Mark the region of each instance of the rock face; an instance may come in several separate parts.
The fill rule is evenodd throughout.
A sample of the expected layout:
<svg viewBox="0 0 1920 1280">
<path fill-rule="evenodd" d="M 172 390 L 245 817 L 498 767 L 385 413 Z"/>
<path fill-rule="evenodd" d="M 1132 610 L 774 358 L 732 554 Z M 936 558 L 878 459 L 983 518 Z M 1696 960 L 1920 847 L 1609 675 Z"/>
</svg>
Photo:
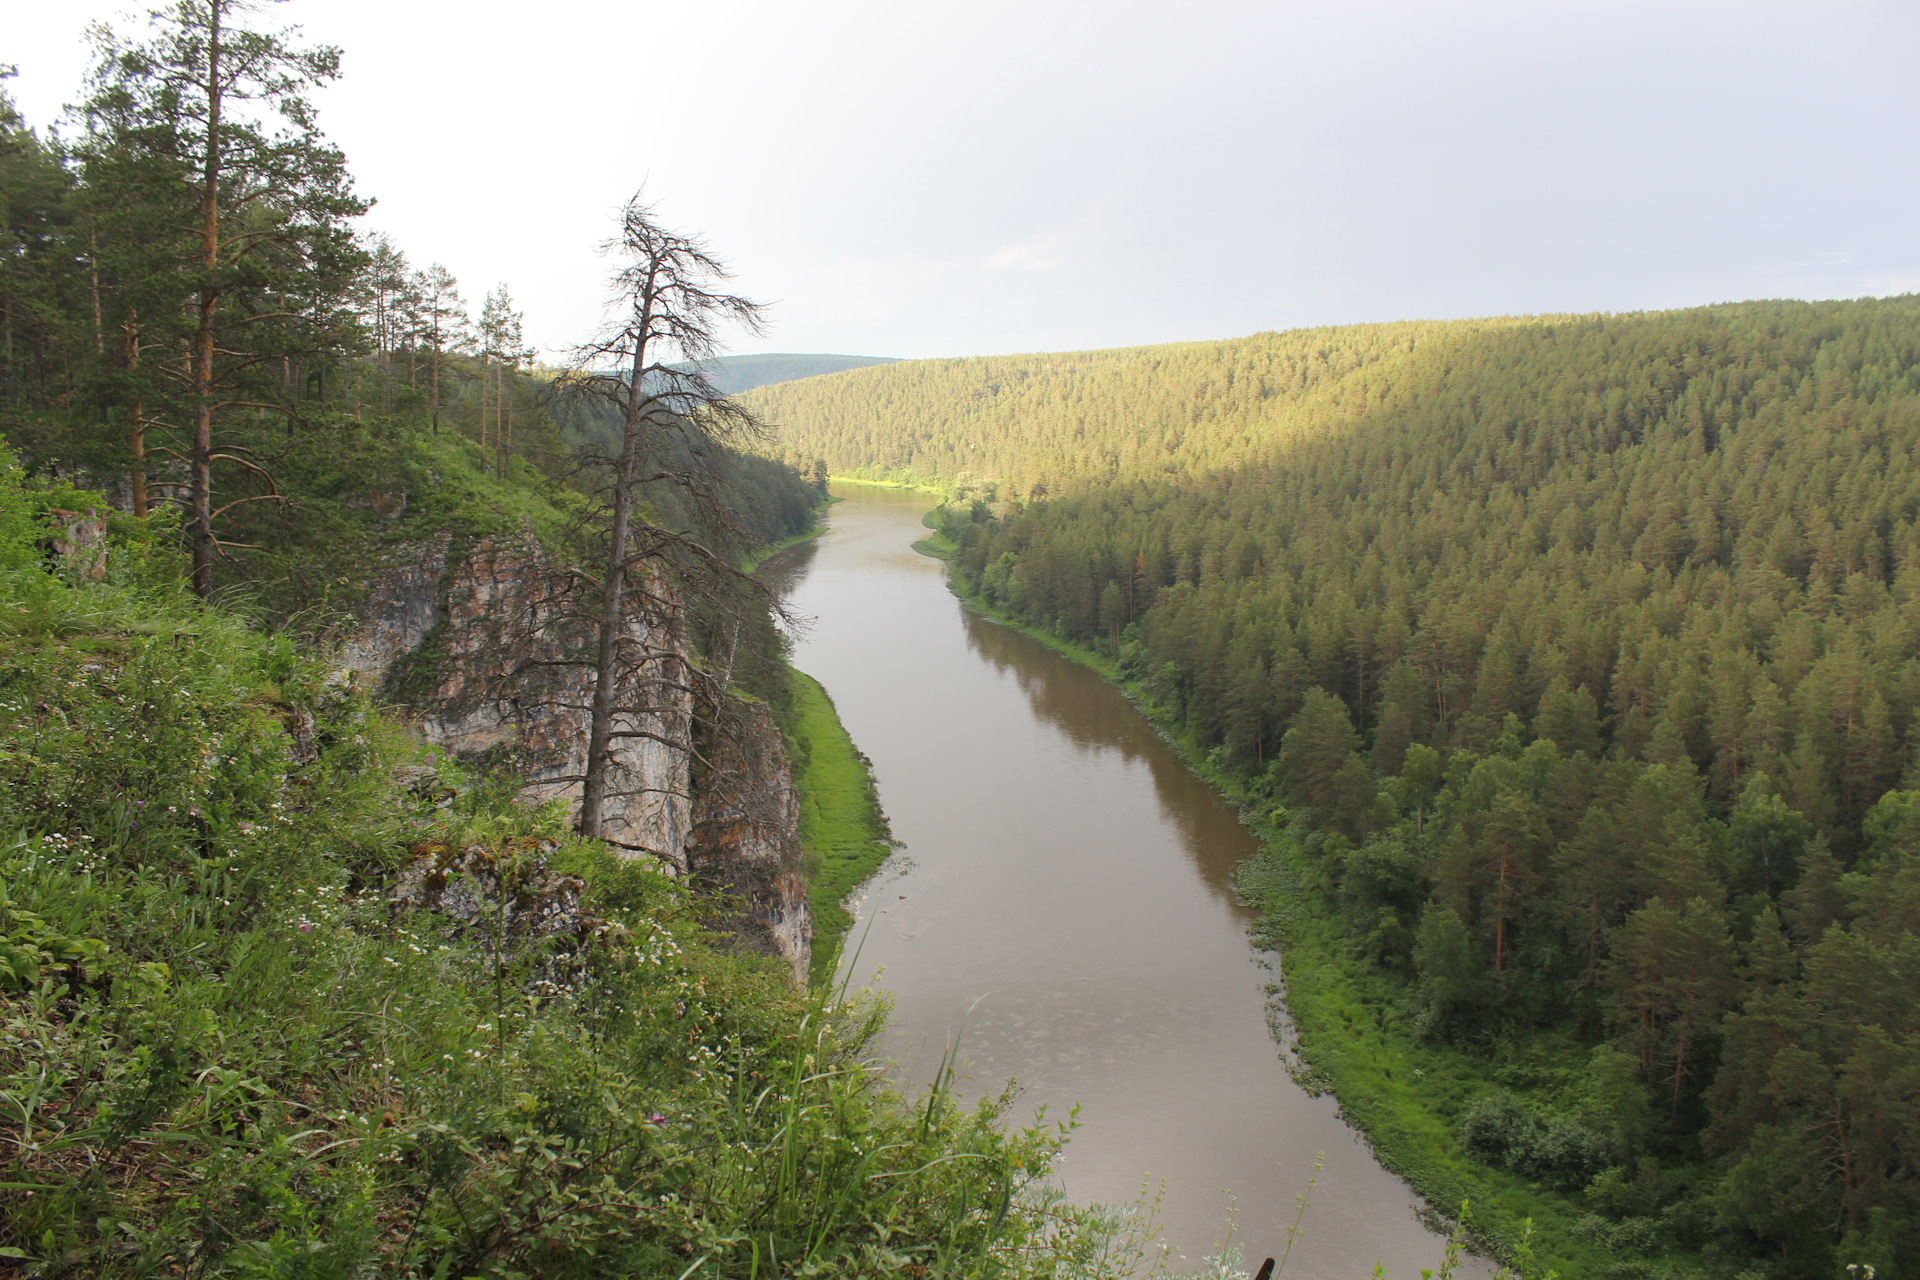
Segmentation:
<svg viewBox="0 0 1920 1280">
<path fill-rule="evenodd" d="M 693 836 L 689 849 L 689 864 L 707 886 L 740 904 L 726 925 L 740 947 L 784 956 L 804 983 L 810 956 L 811 918 L 798 829 L 799 807 L 783 743 L 767 706 L 753 702 L 739 704 L 728 731 L 709 734 L 696 779 Z"/>
<path fill-rule="evenodd" d="M 460 549 L 445 535 L 399 552 L 370 583 L 357 630 L 341 649 L 340 671 L 410 712 L 425 739 L 457 754 L 511 765 L 525 780 L 529 800 L 565 799 L 578 805 L 586 766 L 591 670 L 577 663 L 591 629 L 574 594 L 575 580 L 547 558 L 532 537 L 486 538 Z M 664 582 L 645 578 L 628 621 L 625 664 L 615 700 L 634 710 L 616 718 L 617 743 L 606 817 L 610 843 L 630 856 L 651 858 L 672 874 L 698 873 L 700 882 L 737 906 L 727 921 L 744 948 L 780 955 L 805 979 L 811 929 L 797 828 L 798 805 L 780 736 L 765 705 L 729 697 L 726 729 L 697 725 L 685 675 L 688 649 L 674 594 Z"/>
<path fill-rule="evenodd" d="M 464 756 L 488 755 L 513 764 L 526 780 L 529 800 L 579 799 L 585 771 L 591 672 L 578 662 L 591 630 L 576 602 L 573 579 L 551 563 L 532 538 L 484 538 L 455 556 L 445 536 L 409 550 L 375 578 L 361 612 L 362 626 L 341 651 L 341 668 L 412 710 L 426 739 Z M 617 734 L 606 815 L 609 840 L 631 854 L 653 856 L 672 872 L 685 873 L 692 804 L 690 785 L 692 698 L 679 677 L 687 648 L 670 592 L 649 581 L 627 623 L 629 653 L 616 703 L 636 710 L 616 717 Z"/>
<path fill-rule="evenodd" d="M 440 534 L 428 543 L 401 549 L 374 579 L 359 611 L 360 629 L 348 639 L 339 657 L 340 670 L 357 675 L 363 685 L 380 688 L 396 660 L 413 652 L 440 623 L 442 579 L 445 575 L 451 535 Z"/>
<path fill-rule="evenodd" d="M 488 956 L 497 948 L 510 954 L 531 944 L 557 938 L 576 939 L 610 927 L 582 910 L 583 879 L 552 870 L 545 860 L 554 850 L 550 841 L 514 840 L 497 849 L 478 844 L 464 849 L 441 844 L 416 845 L 414 860 L 401 874 L 389 898 L 396 907 L 443 914 L 475 929 Z"/>
<path fill-rule="evenodd" d="M 107 522 L 106 514 L 96 510 L 75 512 L 56 509 L 48 513 L 55 530 L 42 544 L 54 562 L 83 582 L 98 582 L 104 579 L 108 561 Z"/>
</svg>

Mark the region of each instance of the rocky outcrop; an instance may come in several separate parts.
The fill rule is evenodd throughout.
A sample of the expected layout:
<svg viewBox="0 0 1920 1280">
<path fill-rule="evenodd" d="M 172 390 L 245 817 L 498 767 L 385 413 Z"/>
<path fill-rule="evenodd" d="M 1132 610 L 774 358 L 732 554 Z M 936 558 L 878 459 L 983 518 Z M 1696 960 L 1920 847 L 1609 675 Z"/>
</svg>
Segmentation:
<svg viewBox="0 0 1920 1280">
<path fill-rule="evenodd" d="M 380 689 L 397 659 L 413 653 L 439 625 L 442 605 L 441 589 L 452 535 L 443 533 L 425 543 L 401 548 L 389 557 L 389 562 L 368 584 L 368 591 L 357 612 L 360 628 L 348 638 L 339 658 L 340 669 L 358 678 L 363 685 Z"/>
<path fill-rule="evenodd" d="M 576 598 L 574 579 L 553 563 L 531 537 L 483 539 L 452 555 L 447 537 L 406 549 L 369 584 L 359 630 L 342 649 L 341 669 L 411 711 L 426 739 L 464 756 L 489 756 L 520 771 L 532 803 L 558 798 L 578 803 L 585 771 L 591 670 L 582 663 L 592 631 Z M 679 675 L 688 653 L 672 595 L 660 583 L 644 580 L 628 619 L 627 654 L 615 702 L 629 710 L 618 716 L 606 818 L 608 840 L 631 854 L 652 856 L 670 871 L 684 874 L 692 805 L 690 782 L 692 699 Z"/>
<path fill-rule="evenodd" d="M 427 740 L 462 756 L 509 765 L 525 779 L 527 800 L 578 799 L 586 766 L 591 671 L 580 663 L 591 629 L 574 594 L 576 579 L 550 560 L 531 536 L 484 538 L 462 548 L 444 536 L 400 550 L 368 584 L 357 630 L 341 649 L 340 671 L 408 713 Z M 639 582 L 626 636 L 627 661 L 615 701 L 631 709 L 622 716 L 606 818 L 611 845 L 677 874 L 698 873 L 701 884 L 721 896 L 722 912 L 741 947 L 782 956 L 805 979 L 811 929 L 797 828 L 798 806 L 781 739 L 765 705 L 730 697 L 725 728 L 704 725 L 696 753 L 694 706 L 684 675 L 690 658 L 673 591 L 651 577 Z"/>
<path fill-rule="evenodd" d="M 95 510 L 76 512 L 56 509 L 47 514 L 55 530 L 42 544 L 54 564 L 70 573 L 80 582 L 98 582 L 104 579 L 108 563 L 107 519 L 105 513 Z"/>
<path fill-rule="evenodd" d="M 766 705 L 735 699 L 726 728 L 706 734 L 703 762 L 697 774 L 690 866 L 707 887 L 729 900 L 725 925 L 739 947 L 783 956 L 790 962 L 799 981 L 805 982 L 810 955 L 811 921 L 798 827 L 799 806 L 783 742 Z"/>
<path fill-rule="evenodd" d="M 472 938 L 484 963 L 530 961 L 533 969 L 516 972 L 516 980 L 536 990 L 576 985 L 586 973 L 591 944 L 597 939 L 627 936 L 623 925 L 596 916 L 584 907 L 586 881 L 553 868 L 548 860 L 557 847 L 550 839 L 511 839 L 497 845 L 428 843 L 413 847 L 413 861 L 401 872 L 388 898 L 394 911 L 427 911 L 457 921 Z"/>
</svg>

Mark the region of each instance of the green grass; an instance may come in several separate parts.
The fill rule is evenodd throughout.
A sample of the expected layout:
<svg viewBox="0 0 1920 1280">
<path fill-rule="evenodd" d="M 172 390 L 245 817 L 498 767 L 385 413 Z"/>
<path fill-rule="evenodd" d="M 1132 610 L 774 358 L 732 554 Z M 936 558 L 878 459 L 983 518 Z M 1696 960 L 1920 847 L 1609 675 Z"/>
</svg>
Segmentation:
<svg viewBox="0 0 1920 1280">
<path fill-rule="evenodd" d="M 829 477 L 830 482 L 856 483 L 870 486 L 923 492 L 936 495 L 944 499 L 952 493 L 952 486 L 931 482 L 909 471 L 897 471 L 873 475 L 834 475 Z"/>
<path fill-rule="evenodd" d="M 893 849 L 868 764 L 841 723 L 829 695 L 816 680 L 796 670 L 792 674 L 792 704 L 786 728 L 801 806 L 801 839 L 808 856 L 809 896 L 813 919 L 812 978 L 817 985 L 829 982 L 836 969 L 842 943 L 854 919 L 843 903 L 850 893 L 873 874 Z"/>
<path fill-rule="evenodd" d="M 1563 1032 L 1535 1037 L 1479 1057 L 1417 1037 L 1398 1007 L 1399 984 L 1351 954 L 1346 922 L 1314 910 L 1313 891 L 1300 887 L 1310 869 L 1307 857 L 1285 833 L 1260 823 L 1263 851 L 1243 867 L 1242 890 L 1266 911 L 1264 940 L 1282 954 L 1286 1007 L 1299 1038 L 1296 1048 L 1304 1084 L 1333 1092 L 1348 1119 L 1367 1135 L 1381 1164 L 1405 1179 L 1436 1208 L 1449 1214 L 1470 1199 L 1474 1231 L 1497 1254 L 1510 1260 L 1530 1219 L 1538 1261 L 1568 1277 L 1605 1275 L 1617 1260 L 1573 1234 L 1586 1207 L 1582 1200 L 1485 1166 L 1465 1155 L 1458 1137 L 1458 1120 L 1477 1096 L 1495 1087 L 1562 1108 L 1577 1101 L 1588 1053 Z"/>
<path fill-rule="evenodd" d="M 805 531 L 753 551 L 742 560 L 741 567 L 742 572 L 751 574 L 762 564 L 781 552 L 794 546 L 816 539 L 826 532 L 827 527 L 822 521 Z"/>
<path fill-rule="evenodd" d="M 520 806 L 516 780 L 478 775 L 413 740 L 360 691 L 333 683 L 322 652 L 195 600 L 120 543 L 106 584 L 63 582 L 40 564 L 36 511 L 68 494 L 26 489 L 17 471 L 0 465 L 0 837 L 0 1185 L 0 1272 L 25 1276 L 426 1277 L 561 1280 L 606 1275 L 752 1280 L 773 1276 L 1056 1277 L 1072 1258 L 1108 1258 L 1122 1223 L 1060 1202 L 1048 1189 L 1060 1131 L 1003 1124 L 1008 1097 L 963 1107 L 944 1086 L 904 1099 L 872 1065 L 881 1002 L 825 988 L 796 991 L 781 963 L 719 950 L 685 884 L 570 834 L 563 806 Z M 867 773 L 818 686 L 801 678 L 813 831 L 842 887 L 858 878 L 850 858 L 886 853 Z M 555 871 L 581 877 L 579 926 L 540 941 L 510 931 L 505 910 L 470 927 L 399 899 L 395 880 L 422 857 L 486 905 L 549 893 Z M 1075 1272 L 1118 1280 L 1134 1269 L 1122 1261 Z"/>
</svg>

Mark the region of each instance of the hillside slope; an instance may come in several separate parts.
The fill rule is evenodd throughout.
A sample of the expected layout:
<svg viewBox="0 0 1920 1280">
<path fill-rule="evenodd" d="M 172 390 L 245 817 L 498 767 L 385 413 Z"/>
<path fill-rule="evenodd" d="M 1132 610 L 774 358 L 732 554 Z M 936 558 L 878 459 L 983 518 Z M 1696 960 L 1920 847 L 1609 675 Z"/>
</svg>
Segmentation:
<svg viewBox="0 0 1920 1280">
<path fill-rule="evenodd" d="M 1214 775 L 1252 803 L 1275 837 L 1248 887 L 1268 905 L 1311 1058 L 1408 1170 L 1546 1224 L 1550 1250 L 1572 1267 L 1637 1257 L 1713 1274 L 1817 1275 L 1854 1261 L 1887 1269 L 1920 1261 L 1920 1124 L 1908 1103 L 1920 1063 L 1920 766 L 1920 297 L 1837 303 L 1756 303 L 1669 313 L 1330 330 L 1141 351 L 900 365 L 760 394 L 796 456 L 816 449 L 840 473 L 941 479 L 960 491 L 941 511 L 960 589 L 1003 615 L 1103 654 Z"/>
<path fill-rule="evenodd" d="M 1310 431 L 1326 421 L 1325 396 L 1371 385 L 1367 378 L 1402 366 L 1437 342 L 1459 342 L 1521 322 L 1495 320 L 1358 326 L 1259 334 L 1240 339 L 1102 351 L 905 361 L 835 377 L 764 387 L 742 398 L 778 428 L 774 453 L 803 468 L 822 457 L 835 475 L 935 483 L 970 476 L 993 479 L 1010 498 L 1078 481 L 1187 474 L 1236 465 L 1291 434 Z"/>
<path fill-rule="evenodd" d="M 725 395 L 737 395 L 759 387 L 894 362 L 894 358 L 829 354 L 767 353 L 719 357 L 707 362 L 711 380 Z"/>
</svg>

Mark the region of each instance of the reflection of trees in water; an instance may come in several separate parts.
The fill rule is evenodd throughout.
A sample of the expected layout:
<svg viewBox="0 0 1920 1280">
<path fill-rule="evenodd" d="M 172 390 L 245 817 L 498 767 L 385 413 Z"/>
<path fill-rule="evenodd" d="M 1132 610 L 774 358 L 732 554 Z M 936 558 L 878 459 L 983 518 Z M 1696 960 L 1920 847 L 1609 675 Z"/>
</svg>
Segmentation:
<svg viewBox="0 0 1920 1280">
<path fill-rule="evenodd" d="M 754 577 L 776 599 L 791 608 L 793 594 L 810 573 L 820 547 L 820 539 L 815 539 L 787 549 L 772 557 L 755 570 Z M 789 614 L 782 628 L 796 645 L 810 632 L 814 621 L 812 616 L 795 610 Z"/>
<path fill-rule="evenodd" d="M 1232 866 L 1254 851 L 1252 837 L 1239 822 L 1234 810 L 1212 788 L 1188 769 L 1119 691 L 1090 669 L 1068 661 L 1027 636 L 962 609 L 969 649 L 989 662 L 998 671 L 1012 674 L 1036 717 L 1062 731 L 1080 749 L 1095 753 L 1117 751 L 1127 763 L 1146 762 L 1161 810 L 1173 820 L 1182 846 L 1211 890 L 1238 907 L 1231 881 Z"/>
<path fill-rule="evenodd" d="M 820 547 L 820 539 L 815 539 L 794 546 L 776 554 L 756 569 L 754 577 L 778 597 L 787 597 L 806 578 L 814 563 Z"/>
</svg>

